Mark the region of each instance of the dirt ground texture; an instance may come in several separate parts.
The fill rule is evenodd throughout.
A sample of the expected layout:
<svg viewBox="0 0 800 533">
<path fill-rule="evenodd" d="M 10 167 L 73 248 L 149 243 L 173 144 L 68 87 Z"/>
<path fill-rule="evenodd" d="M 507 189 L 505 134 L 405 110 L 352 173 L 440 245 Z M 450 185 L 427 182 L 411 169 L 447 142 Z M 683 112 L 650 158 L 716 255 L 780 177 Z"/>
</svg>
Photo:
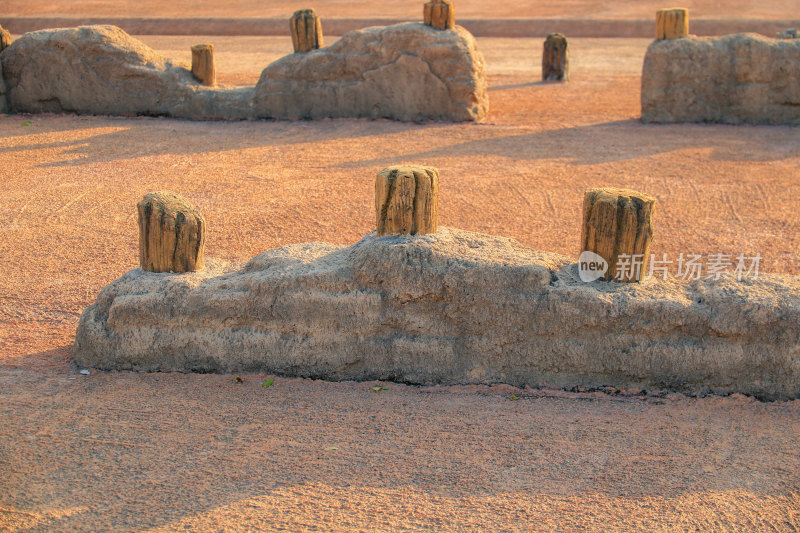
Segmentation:
<svg viewBox="0 0 800 533">
<path fill-rule="evenodd" d="M 84 17 L 99 17 L 230 18 L 287 18 L 298 8 L 313 7 L 322 18 L 421 18 L 423 1 L 415 0 L 388 0 L 377 4 L 365 1 L 329 0 L 316 0 L 312 3 L 303 5 L 285 0 L 266 2 L 251 0 L 238 0 L 234 2 L 225 2 L 178 0 L 171 2 L 161 2 L 157 0 L 121 1 L 107 0 L 56 2 L 5 0 L 2 10 L 5 17 L 52 17 L 57 16 Z M 651 19 L 657 10 L 669 6 L 658 0 L 612 0 L 600 2 L 589 0 L 529 0 L 495 3 L 487 10 L 487 3 L 479 0 L 460 0 L 455 3 L 457 18 L 484 18 L 488 16 L 496 19 L 541 18 L 624 19 Z M 680 3 L 680 7 L 688 8 L 692 16 L 719 19 L 731 18 L 794 19 L 800 9 L 800 0 L 724 0 L 687 0 Z"/>
<path fill-rule="evenodd" d="M 760 253 L 762 271 L 799 275 L 800 132 L 797 128 L 707 125 L 644 125 L 639 122 L 639 75 L 647 40 L 573 39 L 573 80 L 567 84 L 539 83 L 540 40 L 478 39 L 490 72 L 490 118 L 483 124 L 403 123 L 380 120 L 197 122 L 155 118 L 0 115 L 0 421 L 0 530 L 403 530 L 799 530 L 800 519 L 800 401 L 761 403 L 742 396 L 693 398 L 653 391 L 565 392 L 503 386 L 415 387 L 383 382 L 388 389 L 372 393 L 373 383 L 330 383 L 263 375 L 231 376 L 97 372 L 83 376 L 69 363 L 78 316 L 103 286 L 138 264 L 135 203 L 148 191 L 170 189 L 187 196 L 205 213 L 209 226 L 206 254 L 239 262 L 282 244 L 319 240 L 347 245 L 374 229 L 373 180 L 380 168 L 402 162 L 436 165 L 441 171 L 440 224 L 513 237 L 527 246 L 577 257 L 583 189 L 601 185 L 635 188 L 657 197 L 654 254 Z M 217 38 L 219 82 L 232 85 L 253 84 L 264 64 L 288 51 L 285 38 Z M 144 41 L 169 56 L 178 56 L 201 38 L 143 37 Z"/>
<path fill-rule="evenodd" d="M 269 389 L 260 385 L 266 376 L 247 375 L 240 385 L 231 376 L 98 373 L 87 376 L 0 370 L 0 411 L 5 422 L 0 427 L 0 470 L 5 488 L 0 490 L 0 522 L 10 530 L 37 531 L 185 530 L 364 531 L 434 530 L 491 531 L 621 530 L 638 531 L 794 531 L 800 524 L 800 495 L 797 477 L 798 402 L 765 405 L 744 397 L 691 399 L 676 395 L 663 398 L 606 396 L 601 393 L 572 394 L 493 387 L 412 387 L 383 382 L 389 389 L 372 393 L 373 383 L 331 383 L 277 378 Z"/>
</svg>

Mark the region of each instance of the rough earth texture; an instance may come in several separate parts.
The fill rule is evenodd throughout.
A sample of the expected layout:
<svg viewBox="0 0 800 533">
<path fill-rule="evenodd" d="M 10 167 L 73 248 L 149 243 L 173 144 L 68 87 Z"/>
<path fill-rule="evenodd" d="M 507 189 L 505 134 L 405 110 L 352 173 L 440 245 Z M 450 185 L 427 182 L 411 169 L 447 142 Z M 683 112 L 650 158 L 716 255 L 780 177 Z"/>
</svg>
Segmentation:
<svg viewBox="0 0 800 533">
<path fill-rule="evenodd" d="M 83 26 L 77 28 L 39 31 L 23 35 L 0 54 L 8 90 L 10 109 L 19 112 L 74 112 L 86 114 L 125 115 L 163 115 L 181 117 L 243 118 L 249 115 L 251 91 L 245 90 L 224 91 L 202 88 L 184 66 L 176 65 L 115 26 Z"/>
<path fill-rule="evenodd" d="M 349 32 L 331 46 L 304 54 L 293 54 L 276 61 L 264 70 L 257 85 L 254 103 L 257 116 L 268 118 L 379 117 L 403 120 L 438 119 L 457 121 L 483 120 L 488 115 L 488 97 L 484 61 L 471 34 L 459 26 L 445 32 L 417 22 L 384 27 L 377 27 Z"/>
<path fill-rule="evenodd" d="M 86 377 L 70 364 L 79 316 L 105 286 L 138 265 L 135 203 L 147 192 L 167 188 L 188 196 L 210 221 L 207 255 L 241 263 L 268 249 L 312 240 L 352 245 L 375 227 L 374 174 L 389 164 L 413 163 L 437 166 L 442 178 L 441 224 L 478 232 L 511 236 L 528 247 L 578 258 L 583 190 L 603 185 L 637 189 L 658 197 L 654 253 L 762 253 L 762 272 L 800 274 L 800 155 L 799 130 L 779 126 L 738 127 L 710 124 L 641 124 L 640 74 L 656 8 L 649 9 L 648 39 L 570 39 L 573 80 L 567 84 L 539 84 L 542 39 L 478 39 L 490 76 L 492 107 L 488 123 L 473 125 L 339 119 L 319 121 L 195 121 L 62 115 L 0 116 L 0 339 L 0 488 L 0 530 L 45 531 L 318 530 L 332 524 L 341 531 L 618 531 L 800 531 L 800 400 L 765 403 L 737 395 L 696 397 L 629 390 L 628 395 L 476 385 L 418 387 L 385 382 L 332 382 L 258 374 L 196 374 L 93 371 Z M 213 37 L 221 83 L 255 85 L 264 66 L 292 51 L 286 29 L 283 37 Z M 143 37 L 165 57 L 179 57 L 206 37 Z M 253 4 L 254 16 L 279 4 Z M 114 10 L 153 8 L 116 2 Z M 519 4 L 494 4 L 492 10 L 520 9 Z M 366 9 L 363 4 L 338 4 L 343 9 Z M 228 3 L 205 6 L 230 11 Z"/>
<path fill-rule="evenodd" d="M 384 379 L 420 383 L 473 383 L 548 384 L 563 387 L 659 387 L 691 392 L 746 393 L 773 400 L 800 396 L 800 279 L 788 276 L 766 276 L 759 280 L 704 282 L 651 281 L 638 286 L 579 282 L 570 258 L 530 250 L 511 239 L 444 228 L 436 235 L 377 238 L 374 233 L 349 248 L 319 243 L 291 245 L 262 253 L 242 268 L 219 262 L 193 275 L 159 275 L 135 269 L 102 290 L 95 304 L 82 314 L 75 342 L 75 358 L 80 365 L 109 369 L 205 371 L 261 371 L 329 379 Z"/>
<path fill-rule="evenodd" d="M 228 2 L 218 2 L 190 0 L 140 0 L 136 2 L 121 2 L 117 0 L 97 0 L 90 2 L 54 2 L 50 0 L 4 0 L 2 17 L 51 17 L 56 16 L 87 17 L 152 17 L 176 18 L 195 17 L 200 20 L 216 21 L 238 17 L 253 19 L 263 17 L 288 19 L 298 7 L 296 0 L 275 0 L 267 3 L 260 0 L 235 0 Z M 656 10 L 666 5 L 660 0 L 649 0 L 634 2 L 627 0 L 611 0 L 600 2 L 593 0 L 522 0 L 489 4 L 483 0 L 457 0 L 458 17 L 478 18 L 488 21 L 531 18 L 594 20 L 620 19 L 625 20 L 648 19 L 652 23 Z M 679 4 L 689 9 L 695 21 L 698 17 L 734 20 L 773 20 L 797 16 L 797 0 L 723 0 L 685 0 Z M 313 4 L 317 12 L 325 19 L 392 17 L 421 17 L 422 3 L 392 0 L 378 4 L 363 2 L 344 2 L 340 0 L 316 0 Z"/>
<path fill-rule="evenodd" d="M 256 88 L 213 89 L 200 86 L 185 65 L 176 65 L 115 26 L 84 26 L 74 29 L 44 30 L 23 35 L 0 55 L 8 85 L 10 109 L 19 112 L 68 112 L 115 115 L 162 115 L 186 118 L 255 118 L 383 117 L 404 120 L 442 119 L 456 121 L 481 120 L 489 113 L 484 64 L 473 37 L 465 30 L 438 31 L 424 25 L 412 23 L 349 33 L 328 49 L 288 56 L 265 68 Z"/>
<path fill-rule="evenodd" d="M 0 113 L 7 113 L 8 109 L 7 105 L 6 86 L 3 73 L 2 62 L 0 62 Z"/>
<path fill-rule="evenodd" d="M 646 122 L 703 122 L 771 124 L 800 124 L 800 41 L 770 39 L 754 34 L 739 34 L 720 37 L 702 38 L 693 37 L 653 42 L 648 49 L 643 65 L 641 98 L 642 106 L 642 120 Z"/>
</svg>

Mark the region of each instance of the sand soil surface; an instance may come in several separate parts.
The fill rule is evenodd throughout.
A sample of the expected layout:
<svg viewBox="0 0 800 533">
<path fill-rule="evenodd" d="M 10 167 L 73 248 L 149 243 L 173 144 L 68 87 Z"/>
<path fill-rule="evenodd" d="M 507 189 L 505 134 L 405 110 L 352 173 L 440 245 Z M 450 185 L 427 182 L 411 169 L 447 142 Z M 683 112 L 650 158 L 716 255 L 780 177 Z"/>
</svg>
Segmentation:
<svg viewBox="0 0 800 533">
<path fill-rule="evenodd" d="M 271 247 L 306 241 L 354 243 L 374 228 L 373 179 L 384 166 L 405 162 L 437 166 L 441 173 L 440 224 L 515 238 L 529 247 L 578 257 L 582 194 L 591 185 L 635 188 L 657 197 L 653 253 L 675 259 L 681 254 L 761 255 L 760 271 L 800 275 L 800 130 L 792 127 L 700 125 L 644 125 L 639 122 L 639 72 L 647 40 L 573 40 L 573 80 L 566 84 L 539 83 L 540 40 L 480 39 L 490 72 L 490 118 L 483 124 L 405 123 L 377 120 L 211 122 L 62 115 L 0 115 L 0 531 L 179 530 L 582 530 L 799 530 L 800 519 L 800 401 L 761 403 L 741 396 L 692 398 L 655 391 L 568 392 L 503 386 L 425 387 L 369 383 L 330 383 L 263 375 L 200 375 L 99 372 L 83 375 L 70 362 L 77 317 L 103 286 L 138 265 L 136 203 L 148 191 L 170 189 L 189 197 L 205 214 L 209 225 L 207 255 L 241 262 Z M 219 81 L 233 85 L 252 84 L 265 64 L 287 51 L 285 39 L 230 38 L 219 46 Z M 149 37 L 144 40 L 167 55 L 176 55 L 198 39 Z"/>
<path fill-rule="evenodd" d="M 332 0 L 318 0 L 308 5 L 286 0 L 266 2 L 254 0 L 239 0 L 228 2 L 177 0 L 168 3 L 156 0 L 123 1 L 107 0 L 54 2 L 38 0 L 4 0 L 3 17 L 123 17 L 204 18 L 288 18 L 295 10 L 305 7 L 313 7 L 322 18 L 421 18 L 423 1 L 419 0 L 387 0 L 378 4 L 366 1 Z M 600 2 L 589 0 L 530 0 L 490 3 L 479 0 L 458 0 L 456 4 L 457 16 L 464 18 L 526 19 L 533 18 L 610 19 L 652 19 L 657 10 L 668 6 L 660 0 L 612 0 Z M 685 0 L 679 5 L 689 9 L 692 16 L 719 19 L 733 18 L 742 19 L 795 19 L 800 8 L 800 0 L 724 0 Z"/>
</svg>

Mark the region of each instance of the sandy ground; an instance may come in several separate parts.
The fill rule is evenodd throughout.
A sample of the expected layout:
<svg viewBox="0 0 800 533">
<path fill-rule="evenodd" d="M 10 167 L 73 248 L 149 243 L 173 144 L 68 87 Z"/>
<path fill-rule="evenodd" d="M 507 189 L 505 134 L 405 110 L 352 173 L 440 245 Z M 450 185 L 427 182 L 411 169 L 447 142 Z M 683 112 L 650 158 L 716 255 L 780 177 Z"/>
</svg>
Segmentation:
<svg viewBox="0 0 800 533">
<path fill-rule="evenodd" d="M 255 85 L 263 67 L 293 51 L 290 36 L 264 36 L 223 37 L 219 36 L 158 36 L 144 35 L 136 37 L 163 55 L 190 67 L 191 59 L 190 49 L 192 45 L 206 42 L 214 45 L 218 84 L 237 86 Z M 570 40 L 570 69 L 573 79 L 601 77 L 609 75 L 631 77 L 640 76 L 645 52 L 652 39 L 575 38 Z M 542 39 L 526 38 L 500 38 L 482 37 L 477 40 L 486 62 L 488 75 L 497 77 L 512 76 L 514 81 L 532 82 L 534 72 L 540 72 Z M 325 35 L 325 45 L 333 44 L 339 37 Z"/>
<path fill-rule="evenodd" d="M 799 275 L 800 132 L 797 128 L 705 125 L 644 125 L 639 122 L 639 70 L 646 41 L 573 40 L 573 81 L 567 84 L 539 84 L 538 41 L 490 39 L 479 42 L 490 64 L 491 116 L 484 124 L 408 124 L 379 120 L 326 120 L 314 122 L 197 122 L 163 119 L 60 116 L 0 116 L 0 421 L 0 530 L 242 530 L 250 528 L 297 530 L 499 529 L 758 530 L 796 531 L 800 526 L 800 401 L 764 404 L 745 398 L 688 398 L 656 392 L 644 396 L 511 389 L 505 386 L 437 388 L 387 384 L 389 390 L 373 394 L 370 384 L 316 382 L 278 377 L 270 389 L 259 385 L 267 376 L 249 375 L 238 385 L 233 376 L 111 373 L 79 374 L 70 364 L 70 348 L 79 315 L 104 285 L 137 265 L 136 202 L 149 190 L 171 189 L 187 196 L 205 213 L 209 223 L 207 255 L 242 261 L 270 247 L 302 241 L 354 242 L 373 229 L 372 189 L 375 172 L 400 161 L 427 164 L 441 168 L 440 224 L 513 237 L 531 247 L 577 256 L 581 199 L 586 186 L 627 186 L 653 194 L 658 200 L 654 254 L 760 253 L 762 271 Z M 252 83 L 265 63 L 286 51 L 283 39 L 219 41 L 220 81 L 233 84 Z M 170 56 L 203 39 L 144 38 Z"/>
<path fill-rule="evenodd" d="M 299 8 L 313 7 L 321 18 L 325 35 L 334 35 L 371 25 L 383 25 L 406 21 L 421 21 L 424 1 L 390 0 L 379 4 L 338 0 L 324 0 L 309 5 L 283 1 L 263 3 L 252 0 L 219 3 L 180 0 L 167 3 L 154 0 L 126 1 L 94 0 L 90 2 L 57 2 L 6 0 L 0 10 L 0 24 L 14 32 L 26 32 L 49 28 L 90 24 L 114 24 L 132 34 L 198 35 L 207 34 L 224 36 L 269 35 L 288 35 L 288 18 Z M 561 32 L 570 37 L 653 38 L 656 11 L 667 5 L 655 0 L 640 1 L 614 0 L 601 2 L 585 0 L 504 2 L 492 4 L 475 0 L 455 1 L 456 21 L 478 36 L 530 38 Z M 772 38 L 778 32 L 799 25 L 800 0 L 724 0 L 690 0 L 681 4 L 690 11 L 690 33 L 700 35 L 720 35 L 753 31 Z"/>
<path fill-rule="evenodd" d="M 313 7 L 322 18 L 421 18 L 423 0 L 386 0 L 378 4 L 366 1 L 334 0 L 319 0 L 309 3 L 282 0 L 278 1 L 239 0 L 232 2 L 181 0 L 166 2 L 155 0 L 107 0 L 50 2 L 39 0 L 4 0 L 2 11 L 4 17 L 52 17 L 56 16 L 85 17 L 89 16 L 120 17 L 273 18 L 289 17 L 298 8 Z M 658 9 L 671 6 L 661 0 L 611 0 L 600 2 L 592 0 L 525 0 L 514 2 L 489 3 L 479 0 L 459 0 L 455 2 L 457 16 L 464 18 L 572 18 L 595 19 L 651 19 Z M 796 18 L 800 7 L 800 0 L 684 0 L 679 6 L 689 8 L 692 17 L 723 19 L 727 18 L 788 19 Z"/>
<path fill-rule="evenodd" d="M 380 393 L 370 392 L 374 383 L 330 383 L 278 378 L 270 389 L 261 387 L 264 376 L 246 376 L 240 385 L 230 376 L 96 373 L 90 376 L 0 370 L 0 474 L 0 522 L 10 530 L 36 531 L 187 530 L 355 531 L 446 530 L 477 531 L 696 531 L 796 531 L 800 524 L 800 484 L 797 477 L 800 403 L 762 404 L 743 397 L 692 399 L 676 396 L 661 398 L 572 394 L 493 387 L 419 388 L 393 384 Z"/>
</svg>

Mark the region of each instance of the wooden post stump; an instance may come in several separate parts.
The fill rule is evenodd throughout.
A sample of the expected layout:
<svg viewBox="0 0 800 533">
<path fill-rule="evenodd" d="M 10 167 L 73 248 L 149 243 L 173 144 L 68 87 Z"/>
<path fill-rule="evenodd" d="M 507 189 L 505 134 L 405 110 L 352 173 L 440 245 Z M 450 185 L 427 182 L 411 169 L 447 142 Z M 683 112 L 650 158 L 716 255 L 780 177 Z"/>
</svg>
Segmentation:
<svg viewBox="0 0 800 533">
<path fill-rule="evenodd" d="M 139 241 L 140 265 L 145 270 L 153 272 L 173 272 L 177 273 L 200 270 L 203 266 L 206 226 L 205 217 L 185 198 L 170 191 L 148 193 L 137 205 L 139 228 Z"/>
<path fill-rule="evenodd" d="M 214 86 L 216 82 L 214 56 L 214 49 L 213 44 L 199 44 L 191 47 L 192 59 L 192 65 L 191 70 L 193 75 L 201 84 L 209 86 Z"/>
<path fill-rule="evenodd" d="M 303 9 L 295 12 L 290 20 L 290 26 L 293 45 L 295 53 L 304 53 L 314 49 L 320 49 L 323 45 L 323 36 L 321 22 L 314 9 Z"/>
<path fill-rule="evenodd" d="M 569 78 L 569 62 L 568 43 L 566 38 L 563 34 L 557 33 L 552 33 L 546 39 L 543 47 L 542 70 L 542 79 L 546 81 L 567 81 Z"/>
<path fill-rule="evenodd" d="M 689 18 L 688 9 L 684 8 L 670 8 L 658 10 L 656 16 L 656 40 L 675 39 L 688 36 L 689 32 Z"/>
<path fill-rule="evenodd" d="M 398 165 L 387 167 L 378 173 L 375 183 L 375 199 L 377 230 L 379 236 L 395 234 L 428 234 L 437 232 L 438 217 L 439 175 L 437 169 L 432 167 Z"/>
<path fill-rule="evenodd" d="M 0 51 L 11 45 L 11 35 L 9 31 L 0 26 Z"/>
<path fill-rule="evenodd" d="M 651 218 L 654 210 L 655 198 L 632 190 L 609 188 L 596 188 L 586 190 L 583 206 L 582 243 L 581 252 L 590 251 L 600 256 L 609 264 L 606 273 L 599 279 L 627 282 L 638 282 L 646 274 L 649 264 L 650 246 L 653 234 Z"/>
<path fill-rule="evenodd" d="M 441 29 L 452 29 L 455 25 L 454 3 L 449 0 L 432 0 L 424 4 L 424 20 L 425 24 Z"/>
</svg>

